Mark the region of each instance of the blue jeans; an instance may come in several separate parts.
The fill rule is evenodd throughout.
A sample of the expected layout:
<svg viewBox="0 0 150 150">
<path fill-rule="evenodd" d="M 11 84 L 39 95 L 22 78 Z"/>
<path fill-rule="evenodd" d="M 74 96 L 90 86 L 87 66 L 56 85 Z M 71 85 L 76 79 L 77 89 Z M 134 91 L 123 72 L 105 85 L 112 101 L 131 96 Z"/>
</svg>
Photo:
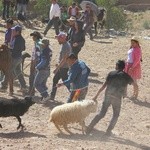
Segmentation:
<svg viewBox="0 0 150 150">
<path fill-rule="evenodd" d="M 36 76 L 35 77 L 34 84 L 35 88 L 39 91 L 42 97 L 44 97 L 44 98 L 48 96 L 48 94 L 47 89 L 48 89 L 46 85 L 47 80 L 50 74 L 50 70 L 46 69 L 48 70 L 38 70 Z"/>
<path fill-rule="evenodd" d="M 15 78 L 19 78 L 18 79 L 20 83 L 21 88 L 26 88 L 26 84 L 22 71 L 21 67 L 22 61 L 22 60 L 23 59 L 19 58 L 14 59 L 13 57 L 12 62 L 12 71 L 14 74 Z"/>
</svg>

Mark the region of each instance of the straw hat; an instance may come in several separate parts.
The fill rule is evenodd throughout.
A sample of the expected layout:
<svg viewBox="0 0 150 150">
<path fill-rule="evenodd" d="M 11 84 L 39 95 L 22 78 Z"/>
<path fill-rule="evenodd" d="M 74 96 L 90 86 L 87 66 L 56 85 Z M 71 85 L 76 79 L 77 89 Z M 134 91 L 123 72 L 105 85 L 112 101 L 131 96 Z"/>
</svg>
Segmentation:
<svg viewBox="0 0 150 150">
<path fill-rule="evenodd" d="M 139 43 L 140 41 L 138 37 L 134 36 L 130 39 Z"/>
</svg>

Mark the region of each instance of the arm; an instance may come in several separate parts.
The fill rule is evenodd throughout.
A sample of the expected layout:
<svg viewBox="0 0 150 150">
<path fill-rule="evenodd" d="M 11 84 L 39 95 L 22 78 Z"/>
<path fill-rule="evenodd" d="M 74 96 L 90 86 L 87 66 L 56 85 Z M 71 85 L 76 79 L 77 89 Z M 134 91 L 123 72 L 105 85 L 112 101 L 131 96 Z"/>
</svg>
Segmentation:
<svg viewBox="0 0 150 150">
<path fill-rule="evenodd" d="M 94 100 L 96 100 L 100 93 L 106 88 L 107 84 L 106 80 L 105 82 L 99 90 L 93 99 Z"/>
<path fill-rule="evenodd" d="M 57 84 L 57 87 L 59 87 L 63 85 L 67 86 L 68 85 L 72 83 L 74 81 L 78 74 L 78 72 L 76 68 L 75 68 L 71 70 L 69 74 L 68 79 L 66 80 L 62 83 Z"/>
</svg>

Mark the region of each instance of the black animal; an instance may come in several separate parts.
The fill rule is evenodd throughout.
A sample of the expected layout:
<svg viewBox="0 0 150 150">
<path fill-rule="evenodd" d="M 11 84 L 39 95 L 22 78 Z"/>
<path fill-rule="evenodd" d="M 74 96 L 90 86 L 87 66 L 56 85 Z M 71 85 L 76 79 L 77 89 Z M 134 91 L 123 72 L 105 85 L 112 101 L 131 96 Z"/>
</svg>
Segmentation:
<svg viewBox="0 0 150 150">
<path fill-rule="evenodd" d="M 8 117 L 12 116 L 16 117 L 19 122 L 19 124 L 17 128 L 17 130 L 21 127 L 22 130 L 24 127 L 21 123 L 21 120 L 20 116 L 22 116 L 28 111 L 29 107 L 33 105 L 35 103 L 32 99 L 32 97 L 26 97 L 23 99 L 10 99 L 6 100 L 2 99 L 0 101 L 0 117 Z M 0 123 L 0 127 L 2 128 L 2 126 Z"/>
</svg>

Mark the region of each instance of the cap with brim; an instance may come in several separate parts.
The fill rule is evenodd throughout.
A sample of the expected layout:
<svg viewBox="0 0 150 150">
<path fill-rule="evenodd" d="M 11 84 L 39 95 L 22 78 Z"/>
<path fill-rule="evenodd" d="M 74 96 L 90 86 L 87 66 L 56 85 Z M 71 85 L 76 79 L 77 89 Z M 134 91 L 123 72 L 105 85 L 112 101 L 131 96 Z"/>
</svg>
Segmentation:
<svg viewBox="0 0 150 150">
<path fill-rule="evenodd" d="M 67 18 L 68 23 L 70 21 L 76 21 L 76 18 L 73 16 L 72 16 L 68 19 Z"/>
<path fill-rule="evenodd" d="M 22 27 L 18 25 L 15 26 L 11 29 L 17 31 L 22 31 Z"/>
<path fill-rule="evenodd" d="M 67 36 L 64 32 L 60 32 L 59 34 L 55 36 L 55 38 L 60 39 L 64 39 L 65 40 Z"/>
<path fill-rule="evenodd" d="M 43 39 L 42 39 L 38 42 L 40 45 L 44 45 L 48 46 L 49 44 L 49 40 L 45 38 Z"/>
<path fill-rule="evenodd" d="M 35 36 L 40 39 L 42 39 L 42 37 L 40 33 L 36 31 L 34 31 L 34 32 L 29 35 L 31 36 Z"/>
</svg>

